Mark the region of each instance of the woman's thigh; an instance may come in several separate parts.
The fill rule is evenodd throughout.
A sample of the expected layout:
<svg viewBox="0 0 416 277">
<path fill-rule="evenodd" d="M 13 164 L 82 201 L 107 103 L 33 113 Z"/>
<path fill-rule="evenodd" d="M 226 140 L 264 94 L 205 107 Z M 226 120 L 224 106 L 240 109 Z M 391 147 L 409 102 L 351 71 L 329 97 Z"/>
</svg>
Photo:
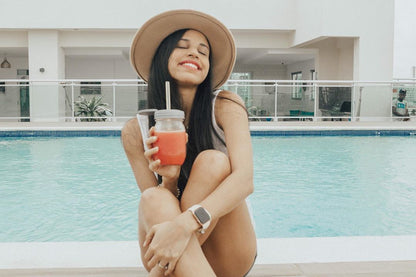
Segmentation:
<svg viewBox="0 0 416 277">
<path fill-rule="evenodd" d="M 216 273 L 218 277 L 223 276 L 232 277 L 234 276 L 241 277 L 248 272 L 254 262 L 257 252 L 256 238 L 249 211 L 245 201 L 230 213 L 220 218 L 213 230 L 202 246 L 204 252 L 207 259 Z"/>
<path fill-rule="evenodd" d="M 210 227 L 205 234 L 199 236 L 199 240 L 206 257 L 218 276 L 225 276 L 229 277 L 236 276 L 242 277 L 249 270 L 254 260 L 256 253 L 256 239 L 250 215 L 245 201 L 243 200 L 233 211 L 216 221 L 211 223 Z M 231 172 L 231 168 L 228 157 L 220 152 L 213 150 L 209 150 L 201 153 L 196 160 L 193 167 L 181 201 L 181 207 L 182 211 L 186 210 L 190 206 L 200 202 L 218 187 L 221 183 Z"/>
</svg>

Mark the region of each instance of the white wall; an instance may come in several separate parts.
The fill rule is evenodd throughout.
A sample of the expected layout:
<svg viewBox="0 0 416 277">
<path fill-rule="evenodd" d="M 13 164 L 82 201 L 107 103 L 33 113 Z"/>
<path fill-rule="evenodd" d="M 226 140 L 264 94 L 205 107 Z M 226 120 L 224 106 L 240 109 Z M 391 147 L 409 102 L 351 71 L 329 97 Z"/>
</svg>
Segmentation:
<svg viewBox="0 0 416 277">
<path fill-rule="evenodd" d="M 31 0 L 6 0 L 1 2 L 2 10 L 7 11 L 0 18 L 0 27 L 5 28 L 68 29 L 80 28 L 95 29 L 136 29 L 143 24 L 146 19 L 163 11 L 174 9 L 196 9 L 213 15 L 225 23 L 229 28 L 236 29 L 294 29 L 294 0 L 262 0 L 261 2 L 249 0 L 213 0 L 209 1 L 201 0 L 178 0 L 174 1 L 168 0 L 125 0 L 113 1 L 91 0 L 39 0 L 35 1 Z M 246 20 L 249 16 L 256 20 Z"/>
<path fill-rule="evenodd" d="M 65 76 L 64 71 L 64 52 L 59 43 L 59 31 L 53 30 L 31 30 L 28 32 L 29 60 L 29 67 L 30 79 L 41 80 L 48 80 L 61 79 Z M 31 87 L 30 92 L 30 111 L 31 121 L 56 121 L 65 115 L 65 100 L 63 92 L 57 85 L 51 85 L 45 82 Z"/>
<path fill-rule="evenodd" d="M 416 66 L 416 24 L 415 20 L 416 10 L 416 1 L 412 0 L 395 0 L 395 15 L 394 38 L 394 67 L 393 76 L 396 78 L 416 78 L 413 74 L 413 67 Z"/>
<path fill-rule="evenodd" d="M 309 1 L 311 0 L 297 0 L 298 19 L 296 32 L 294 38 L 294 45 L 301 45 L 311 43 L 313 39 L 324 37 L 360 37 L 360 46 L 358 50 L 360 58 L 359 63 L 359 74 L 355 77 L 359 80 L 388 80 L 392 79 L 393 55 L 394 0 L 382 0 L 367 1 L 355 0 L 343 1 L 321 0 Z"/>
</svg>

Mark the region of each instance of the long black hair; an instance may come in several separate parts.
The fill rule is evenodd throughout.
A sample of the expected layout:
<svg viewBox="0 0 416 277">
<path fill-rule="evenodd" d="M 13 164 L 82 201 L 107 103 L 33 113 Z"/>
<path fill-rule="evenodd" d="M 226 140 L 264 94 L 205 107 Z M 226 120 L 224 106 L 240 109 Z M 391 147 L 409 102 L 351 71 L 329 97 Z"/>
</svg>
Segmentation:
<svg viewBox="0 0 416 277">
<path fill-rule="evenodd" d="M 193 102 L 192 108 L 189 117 L 187 155 L 184 163 L 182 167 L 178 183 L 178 186 L 182 193 L 188 177 L 193 163 L 198 154 L 203 151 L 209 149 L 213 149 L 213 142 L 212 133 L 219 137 L 212 124 L 212 103 L 214 96 L 212 89 L 212 75 L 210 67 L 207 77 L 198 87 Z M 170 81 L 171 87 L 171 108 L 183 110 L 183 105 L 182 105 L 176 82 L 169 73 L 168 66 L 169 57 L 186 31 L 188 29 L 183 29 L 175 32 L 165 38 L 159 46 L 153 58 L 148 84 L 148 98 L 149 108 L 161 109 L 165 109 L 166 105 L 165 96 L 165 81 Z M 221 142 L 225 145 L 224 141 L 220 138 Z M 209 57 L 211 65 L 211 54 Z"/>
</svg>

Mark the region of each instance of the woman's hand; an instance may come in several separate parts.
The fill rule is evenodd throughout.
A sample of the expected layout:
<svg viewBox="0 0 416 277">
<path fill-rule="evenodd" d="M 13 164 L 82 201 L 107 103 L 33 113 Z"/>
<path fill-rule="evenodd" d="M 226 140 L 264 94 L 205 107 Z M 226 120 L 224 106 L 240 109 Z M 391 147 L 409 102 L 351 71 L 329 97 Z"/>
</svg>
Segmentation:
<svg viewBox="0 0 416 277">
<path fill-rule="evenodd" d="M 144 258 L 150 268 L 157 266 L 167 266 L 165 273 L 166 276 L 173 272 L 179 259 L 187 246 L 192 235 L 192 230 L 186 229 L 180 222 L 179 217 L 173 221 L 169 221 L 154 225 L 147 234 L 143 245 L 144 247 L 149 246 L 144 256 Z"/>
<path fill-rule="evenodd" d="M 144 154 L 149 163 L 149 169 L 161 176 L 163 180 L 163 186 L 172 191 L 176 196 L 176 191 L 177 181 L 179 177 L 181 166 L 177 165 L 161 165 L 161 161 L 158 159 L 154 160 L 154 155 L 159 151 L 159 147 L 154 147 L 153 144 L 157 141 L 157 137 L 153 135 L 155 131 L 153 126 L 149 131 L 149 137 L 145 140 L 148 150 L 145 151 Z"/>
</svg>

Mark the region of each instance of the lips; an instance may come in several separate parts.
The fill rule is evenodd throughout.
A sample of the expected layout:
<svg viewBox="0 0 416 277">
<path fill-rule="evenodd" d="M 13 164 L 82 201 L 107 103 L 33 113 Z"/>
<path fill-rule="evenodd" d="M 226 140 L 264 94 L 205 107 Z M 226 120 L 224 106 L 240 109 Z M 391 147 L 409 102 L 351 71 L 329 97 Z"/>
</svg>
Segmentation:
<svg viewBox="0 0 416 277">
<path fill-rule="evenodd" d="M 194 61 L 193 61 L 188 60 L 184 61 L 180 63 L 178 63 L 182 66 L 195 70 L 200 70 L 201 68 L 198 63 Z"/>
</svg>

